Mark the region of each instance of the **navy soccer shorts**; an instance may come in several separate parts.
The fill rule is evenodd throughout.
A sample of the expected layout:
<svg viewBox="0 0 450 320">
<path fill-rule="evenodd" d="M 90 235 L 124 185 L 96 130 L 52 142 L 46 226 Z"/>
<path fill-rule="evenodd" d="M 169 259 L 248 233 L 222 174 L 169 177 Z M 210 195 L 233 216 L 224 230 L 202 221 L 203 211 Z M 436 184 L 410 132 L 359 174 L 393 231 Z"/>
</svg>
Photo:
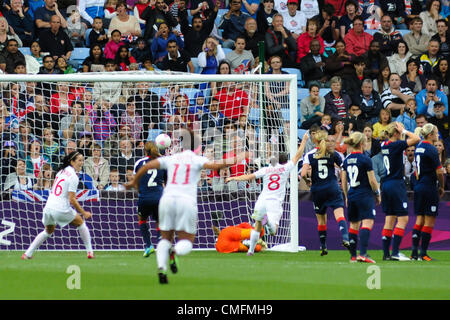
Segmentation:
<svg viewBox="0 0 450 320">
<path fill-rule="evenodd" d="M 388 180 L 382 184 L 382 206 L 383 212 L 387 215 L 404 216 L 408 216 L 408 200 L 406 186 L 403 180 Z"/>
</svg>

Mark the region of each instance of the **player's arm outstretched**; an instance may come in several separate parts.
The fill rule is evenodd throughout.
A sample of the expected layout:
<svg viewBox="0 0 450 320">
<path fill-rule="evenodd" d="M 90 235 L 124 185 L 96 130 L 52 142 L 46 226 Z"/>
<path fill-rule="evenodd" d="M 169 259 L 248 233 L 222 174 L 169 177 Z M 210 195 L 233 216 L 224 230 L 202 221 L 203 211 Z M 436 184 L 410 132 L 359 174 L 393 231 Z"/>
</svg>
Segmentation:
<svg viewBox="0 0 450 320">
<path fill-rule="evenodd" d="M 86 219 L 88 219 L 91 217 L 91 213 L 83 209 L 77 200 L 75 192 L 70 192 L 69 190 L 68 194 L 69 200 L 72 207 Z"/>
<path fill-rule="evenodd" d="M 233 165 L 244 160 L 245 159 L 250 157 L 250 153 L 248 152 L 243 152 L 232 158 L 229 158 L 217 161 L 207 162 L 203 165 L 203 168 L 206 169 L 214 170 L 216 171 L 226 167 L 232 166 Z"/>
<path fill-rule="evenodd" d="M 301 158 L 303 156 L 307 141 L 309 140 L 309 136 L 307 132 L 303 135 L 303 137 L 301 143 L 297 151 L 292 160 L 292 161 L 295 165 Z"/>
</svg>

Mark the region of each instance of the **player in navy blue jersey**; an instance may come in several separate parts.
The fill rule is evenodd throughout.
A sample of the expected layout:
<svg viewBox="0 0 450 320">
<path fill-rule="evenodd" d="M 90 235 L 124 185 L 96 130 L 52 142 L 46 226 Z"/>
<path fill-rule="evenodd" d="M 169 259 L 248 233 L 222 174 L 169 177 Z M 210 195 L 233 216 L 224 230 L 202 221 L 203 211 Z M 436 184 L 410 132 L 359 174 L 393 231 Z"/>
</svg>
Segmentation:
<svg viewBox="0 0 450 320">
<path fill-rule="evenodd" d="M 385 140 L 381 145 L 381 150 L 384 166 L 386 170 L 386 176 L 381 180 L 382 202 L 383 212 L 386 214 L 384 227 L 382 233 L 383 255 L 383 260 L 408 261 L 411 260 L 399 252 L 399 248 L 401 243 L 408 220 L 408 202 L 406 185 L 404 179 L 404 171 L 403 152 L 410 146 L 415 145 L 420 141 L 420 137 L 415 134 L 404 129 L 404 126 L 398 122 L 392 122 L 381 133 L 380 140 Z M 392 255 L 390 251 L 391 238 L 392 240 Z M 406 136 L 406 140 L 402 137 Z"/>
<path fill-rule="evenodd" d="M 348 211 L 348 218 L 350 222 L 349 235 L 351 262 L 358 262 L 374 263 L 376 262 L 367 255 L 367 250 L 371 231 L 373 227 L 375 215 L 374 212 L 374 194 L 378 205 L 381 201 L 380 190 L 373 171 L 371 158 L 364 154 L 364 148 L 367 140 L 365 135 L 360 132 L 354 132 L 343 142 L 351 148 L 352 152 L 344 161 L 342 167 L 341 178 L 342 186 Z M 357 257 L 357 250 L 358 230 L 360 239 L 360 253 Z"/>
<path fill-rule="evenodd" d="M 138 212 L 139 222 L 139 226 L 145 245 L 145 250 L 143 256 L 147 257 L 156 250 L 151 243 L 151 239 L 148 222 L 148 218 L 151 216 L 158 226 L 158 208 L 160 199 L 162 195 L 166 179 L 166 170 L 150 169 L 140 180 L 139 185 Z M 151 141 L 146 143 L 144 148 L 146 156 L 135 163 L 134 168 L 134 175 L 144 165 L 148 162 L 161 156 L 156 145 Z"/>
<path fill-rule="evenodd" d="M 438 141 L 439 137 L 438 129 L 435 125 L 428 123 L 420 129 L 420 135 L 425 139 L 417 145 L 415 150 L 416 172 L 416 177 L 417 181 L 414 186 L 414 208 L 416 220 L 412 235 L 412 250 L 411 259 L 416 260 L 420 259 L 426 261 L 430 261 L 433 259 L 428 255 L 427 250 L 431 239 L 431 235 L 438 213 L 439 199 L 444 193 L 444 178 L 437 148 L 434 146 L 434 142 Z M 418 252 L 420 240 L 421 240 L 420 251 L 420 257 Z"/>
<path fill-rule="evenodd" d="M 318 230 L 321 247 L 321 256 L 328 254 L 326 245 L 327 229 L 327 218 L 326 214 L 328 206 L 333 209 L 335 218 L 337 220 L 342 237 L 342 244 L 349 249 L 349 241 L 348 228 L 343 209 L 344 203 L 341 188 L 340 190 L 335 172 L 335 168 L 341 166 L 342 160 L 338 153 L 334 151 L 334 145 L 328 142 L 328 135 L 326 131 L 320 130 L 311 138 L 317 147 L 309 152 L 304 156 L 303 165 L 301 172 L 301 177 L 305 178 L 310 169 L 311 171 L 311 190 L 314 207 L 318 223 Z"/>
</svg>

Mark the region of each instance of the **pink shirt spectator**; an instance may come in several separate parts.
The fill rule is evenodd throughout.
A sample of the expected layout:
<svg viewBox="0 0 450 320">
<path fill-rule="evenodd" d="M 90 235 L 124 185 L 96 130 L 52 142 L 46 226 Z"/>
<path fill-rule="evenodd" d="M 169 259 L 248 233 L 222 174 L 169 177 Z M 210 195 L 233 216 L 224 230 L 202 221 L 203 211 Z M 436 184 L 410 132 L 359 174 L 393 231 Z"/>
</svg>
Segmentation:
<svg viewBox="0 0 450 320">
<path fill-rule="evenodd" d="M 104 50 L 105 58 L 110 59 L 115 59 L 116 52 L 117 52 L 120 46 L 125 45 L 125 43 L 123 42 L 115 43 L 114 41 L 110 40 L 105 46 Z"/>
</svg>

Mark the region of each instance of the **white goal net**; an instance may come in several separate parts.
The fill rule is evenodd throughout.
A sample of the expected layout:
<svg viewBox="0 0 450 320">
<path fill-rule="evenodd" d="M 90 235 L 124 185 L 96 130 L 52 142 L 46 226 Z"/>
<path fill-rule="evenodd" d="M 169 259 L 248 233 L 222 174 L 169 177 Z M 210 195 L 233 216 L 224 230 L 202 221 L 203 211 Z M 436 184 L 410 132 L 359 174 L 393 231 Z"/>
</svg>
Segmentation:
<svg viewBox="0 0 450 320">
<path fill-rule="evenodd" d="M 133 164 L 144 155 L 144 144 L 163 132 L 172 137 L 172 144 L 165 154 L 177 152 L 176 130 L 183 127 L 191 128 L 202 137 L 202 154 L 211 159 L 223 159 L 243 151 L 251 151 L 251 158 L 219 172 L 204 171 L 198 189 L 198 203 L 199 219 L 195 248 L 214 249 L 217 230 L 244 222 L 250 222 L 255 202 L 262 188 L 261 181 L 224 183 L 225 177 L 253 173 L 283 152 L 293 155 L 297 149 L 297 78 L 293 75 L 211 75 L 135 72 L 111 73 L 56 75 L 0 75 L 0 93 L 2 97 L 1 137 L 2 149 L 0 219 L 0 250 L 24 250 L 42 229 L 42 209 L 53 182 L 53 178 L 65 154 L 77 149 L 85 155 L 85 165 L 80 177 L 78 199 L 93 216 L 87 223 L 91 230 L 94 250 L 135 250 L 144 248 L 137 217 L 137 192 L 123 190 L 123 184 L 133 178 Z M 293 170 L 283 208 L 283 216 L 277 235 L 264 238 L 271 248 L 295 252 L 298 248 L 298 211 L 297 171 Z M 56 233 L 40 248 L 49 250 L 84 249 L 74 227 L 56 228 Z M 157 236 L 154 221 L 150 221 L 152 242 L 156 244 Z"/>
</svg>

